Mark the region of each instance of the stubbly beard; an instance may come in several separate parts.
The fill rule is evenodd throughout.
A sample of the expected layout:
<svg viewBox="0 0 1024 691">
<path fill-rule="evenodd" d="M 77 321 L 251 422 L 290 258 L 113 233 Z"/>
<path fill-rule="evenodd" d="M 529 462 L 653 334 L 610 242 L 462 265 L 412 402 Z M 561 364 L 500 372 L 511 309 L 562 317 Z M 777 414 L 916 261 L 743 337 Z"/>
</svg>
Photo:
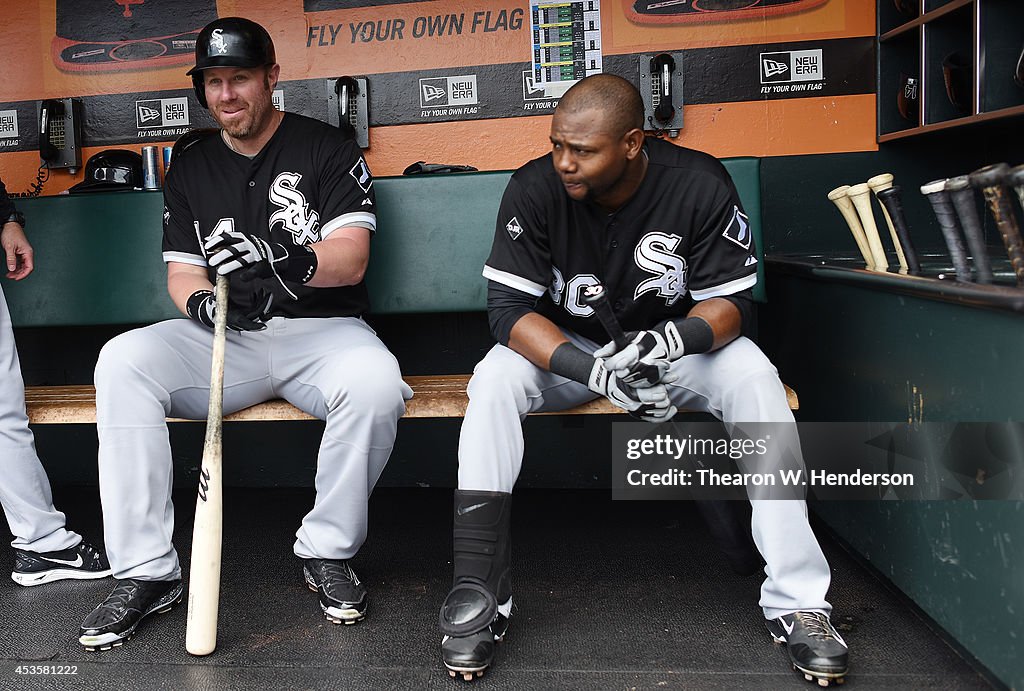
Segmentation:
<svg viewBox="0 0 1024 691">
<path fill-rule="evenodd" d="M 265 79 L 267 90 L 260 93 L 259 97 L 252 101 L 248 102 L 248 111 L 247 116 L 243 121 L 232 124 L 228 124 L 218 121 L 225 133 L 232 138 L 242 140 L 259 135 L 270 121 L 269 115 L 273 110 L 269 79 Z"/>
</svg>

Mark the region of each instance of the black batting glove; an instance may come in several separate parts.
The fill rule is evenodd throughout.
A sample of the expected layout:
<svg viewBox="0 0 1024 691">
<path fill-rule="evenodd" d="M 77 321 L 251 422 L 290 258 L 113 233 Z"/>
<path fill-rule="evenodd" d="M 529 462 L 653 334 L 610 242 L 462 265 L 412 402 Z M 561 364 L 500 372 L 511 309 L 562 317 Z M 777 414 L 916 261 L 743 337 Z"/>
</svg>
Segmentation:
<svg viewBox="0 0 1024 691">
<path fill-rule="evenodd" d="M 229 307 L 226 320 L 226 325 L 228 329 L 238 332 L 247 331 L 259 331 L 266 328 L 266 322 L 269 317 L 273 301 L 273 294 L 265 288 L 260 287 L 253 291 L 251 298 L 252 308 L 245 310 L 233 307 Z M 216 299 L 213 291 L 207 290 L 198 290 L 189 297 L 186 306 L 186 312 L 190 318 L 212 329 L 214 325 L 216 306 Z"/>
</svg>

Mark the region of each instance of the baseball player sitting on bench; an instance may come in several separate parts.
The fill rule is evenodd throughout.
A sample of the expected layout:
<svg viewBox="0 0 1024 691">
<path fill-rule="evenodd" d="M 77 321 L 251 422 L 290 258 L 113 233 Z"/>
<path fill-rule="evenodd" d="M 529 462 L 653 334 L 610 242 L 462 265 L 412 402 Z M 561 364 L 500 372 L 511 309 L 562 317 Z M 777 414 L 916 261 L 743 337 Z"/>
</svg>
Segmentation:
<svg viewBox="0 0 1024 691">
<path fill-rule="evenodd" d="M 190 71 L 197 96 L 222 129 L 179 153 L 165 178 L 164 247 L 170 297 L 189 319 L 174 319 L 122 334 L 103 346 L 95 372 L 101 496 L 107 548 L 117 586 L 81 624 L 80 643 L 88 649 L 106 649 L 131 637 L 142 618 L 177 604 L 182 596 L 181 568 L 172 543 L 172 461 L 165 416 L 206 419 L 215 299 L 212 289 L 215 273 L 229 275 L 230 289 L 223 403 L 225 414 L 277 397 L 326 422 L 317 463 L 315 503 L 298 530 L 293 552 L 302 560 L 305 583 L 319 594 L 319 607 L 333 623 L 353 623 L 365 617 L 367 592 L 349 564 L 367 536 L 367 499 L 389 457 L 406 400 L 412 396 L 394 357 L 360 316 L 369 306 L 363 278 L 376 221 L 372 177 L 356 144 L 335 128 L 309 118 L 276 110 L 271 100 L 280 72 L 271 38 L 262 26 L 242 18 L 221 18 L 204 27 L 196 42 L 196 66 Z"/>
<path fill-rule="evenodd" d="M 11 579 L 22 586 L 32 586 L 64 579 L 90 579 L 106 577 L 111 573 L 108 563 L 101 552 L 65 527 L 65 515 L 54 507 L 48 479 L 35 450 L 33 433 L 29 427 L 25 406 L 25 391 L 15 344 L 10 313 L 0 286 L 0 458 L 3 462 L 3 476 L 0 480 L 0 501 L 14 537 L 15 564 Z M 33 250 L 24 233 L 25 220 L 8 196 L 4 184 L 0 180 L 0 241 L 6 261 L 6 278 L 20 281 L 33 271 Z"/>
<path fill-rule="evenodd" d="M 644 136 L 642 97 L 628 81 L 612 75 L 594 75 L 573 86 L 558 103 L 551 126 L 552 151 L 515 171 L 501 201 L 492 250 L 482 273 L 488 280 L 488 318 L 497 343 L 477 366 L 468 387 L 469 404 L 460 433 L 458 487 L 455 494 L 453 586 L 440 611 L 443 662 L 451 674 L 470 679 L 491 665 L 495 641 L 505 634 L 511 609 L 510 520 L 511 492 L 521 469 L 524 447 L 522 419 L 529 412 L 567 409 L 602 395 L 635 416 L 655 423 L 671 418 L 678 407 L 710 413 L 725 422 L 794 423 L 783 386 L 773 365 L 754 343 L 741 335 L 753 323 L 751 290 L 757 281 L 755 252 L 737 192 L 723 165 L 711 156 Z M 760 601 L 771 636 L 786 642 L 793 665 L 825 685 L 847 673 L 847 646 L 829 621 L 829 567 L 809 526 L 804 500 L 751 500 L 753 538 L 767 565 Z M 582 301 L 585 288 L 603 282 L 616 315 L 632 340 L 620 353 L 608 340 L 591 307 Z"/>
</svg>

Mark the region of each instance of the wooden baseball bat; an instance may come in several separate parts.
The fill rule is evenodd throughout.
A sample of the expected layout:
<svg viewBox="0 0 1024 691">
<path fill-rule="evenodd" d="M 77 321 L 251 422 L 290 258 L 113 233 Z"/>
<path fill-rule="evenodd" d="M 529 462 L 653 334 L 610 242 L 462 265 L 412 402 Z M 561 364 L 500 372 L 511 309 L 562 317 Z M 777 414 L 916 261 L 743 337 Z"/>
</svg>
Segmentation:
<svg viewBox="0 0 1024 691">
<path fill-rule="evenodd" d="M 993 276 L 981 223 L 977 209 L 975 192 L 971 186 L 967 175 L 960 175 L 946 181 L 945 189 L 949 194 L 965 235 L 973 261 L 977 282 L 981 284 L 992 284 Z"/>
<path fill-rule="evenodd" d="M 864 232 L 851 201 L 847 195 L 850 185 L 843 185 L 834 189 L 828 193 L 828 199 L 836 205 L 848 225 L 867 268 L 871 268 L 873 264 L 871 255 Z"/>
<path fill-rule="evenodd" d="M 1010 202 L 1006 194 L 1005 183 L 1009 174 L 1009 167 L 1005 162 L 984 167 L 970 174 L 969 179 L 973 187 L 981 189 L 999 231 L 1002 237 L 1015 274 L 1018 286 L 1024 286 L 1024 247 L 1017 222 Z"/>
<path fill-rule="evenodd" d="M 216 649 L 220 582 L 222 537 L 222 427 L 223 385 L 229 286 L 227 276 L 218 275 L 216 281 L 216 305 L 213 341 L 208 415 L 195 517 L 192 546 L 186 636 L 186 650 L 193 655 L 208 655 Z"/>
<path fill-rule="evenodd" d="M 1011 169 L 1009 174 L 1008 181 L 1013 187 L 1016 193 L 1023 213 L 1024 211 L 1024 163 Z"/>
<path fill-rule="evenodd" d="M 970 268 L 968 264 L 958 221 L 952 206 L 950 196 L 946 189 L 946 179 L 940 179 L 922 185 L 920 190 L 929 200 L 938 221 L 957 276 L 957 280 L 969 282 L 971 279 Z"/>
<path fill-rule="evenodd" d="M 898 232 L 887 206 L 878 195 L 882 191 L 893 188 L 893 178 L 892 173 L 883 173 L 870 178 L 866 183 L 879 200 L 884 218 L 887 224 L 894 247 L 896 251 L 901 273 L 906 273 L 910 271 L 910 265 L 909 260 L 906 256 L 906 251 L 902 238 Z M 919 263 L 917 269 L 912 273 L 919 273 Z"/>
<path fill-rule="evenodd" d="M 902 207 L 900 196 L 900 187 L 896 185 L 891 185 L 877 191 L 876 195 L 885 211 L 891 227 L 893 226 L 899 243 L 903 248 L 906 266 L 906 273 L 917 276 L 921 271 L 920 263 L 911 239 L 910 233 Z"/>
<path fill-rule="evenodd" d="M 849 187 L 847 194 L 856 210 L 865 234 L 872 258 L 872 268 L 877 271 L 888 271 L 888 261 L 876 225 L 871 204 L 869 187 L 865 182 Z"/>
</svg>

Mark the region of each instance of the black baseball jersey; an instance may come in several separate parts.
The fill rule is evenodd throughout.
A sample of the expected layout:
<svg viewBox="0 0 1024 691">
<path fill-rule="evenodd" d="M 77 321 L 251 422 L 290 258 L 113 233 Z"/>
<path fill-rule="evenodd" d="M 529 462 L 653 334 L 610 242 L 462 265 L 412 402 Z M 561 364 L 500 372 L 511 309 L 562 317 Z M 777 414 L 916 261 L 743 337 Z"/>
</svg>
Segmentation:
<svg viewBox="0 0 1024 691">
<path fill-rule="evenodd" d="M 358 147 L 336 128 L 304 116 L 286 113 L 275 134 L 252 160 L 231 150 L 220 135 L 209 136 L 192 145 L 176 158 L 165 179 L 163 257 L 166 262 L 178 262 L 206 267 L 212 282 L 216 274 L 209 266 L 202 246 L 206 238 L 223 226 L 273 241 L 306 245 L 326 239 L 332 232 L 346 225 L 359 225 L 376 231 L 375 200 L 371 174 Z M 316 288 L 289 282 L 288 290 L 268 279 L 263 285 L 274 290 L 272 316 L 303 317 L 357 316 L 367 311 L 369 306 L 365 284 L 328 288 Z M 240 307 L 250 307 L 253 285 L 231 275 L 231 303 Z"/>
<path fill-rule="evenodd" d="M 540 298 L 535 309 L 555 323 L 600 343 L 609 340 L 590 307 L 582 301 L 586 287 L 601 282 L 625 331 L 649 328 L 666 319 L 684 317 L 698 300 L 737 293 L 753 287 L 757 281 L 755 249 L 750 228 L 731 178 L 720 162 L 711 156 L 649 137 L 643 148 L 649 164 L 641 186 L 622 207 L 610 215 L 592 202 L 577 202 L 568 196 L 554 168 L 551 153 L 528 163 L 513 174 L 501 202 L 491 253 L 482 272 L 486 278 Z"/>
</svg>

